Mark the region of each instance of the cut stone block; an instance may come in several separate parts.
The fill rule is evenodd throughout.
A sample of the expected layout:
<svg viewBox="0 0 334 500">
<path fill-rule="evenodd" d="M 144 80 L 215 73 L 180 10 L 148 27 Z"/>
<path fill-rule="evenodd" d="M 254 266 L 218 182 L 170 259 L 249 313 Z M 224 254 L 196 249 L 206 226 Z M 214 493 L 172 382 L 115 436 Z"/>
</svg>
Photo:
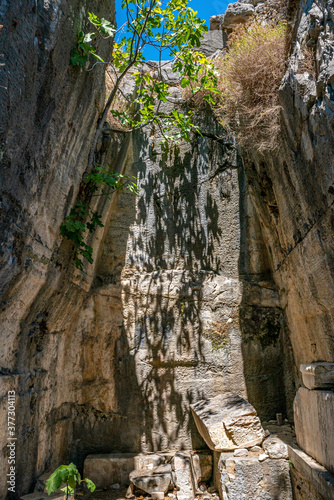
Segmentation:
<svg viewBox="0 0 334 500">
<path fill-rule="evenodd" d="M 303 384 L 310 390 L 319 388 L 328 389 L 334 388 L 334 363 L 324 363 L 318 363 L 304 364 L 300 365 L 300 369 L 302 376 Z"/>
<path fill-rule="evenodd" d="M 263 448 L 270 458 L 275 459 L 288 459 L 288 449 L 287 444 L 282 441 L 282 440 L 275 436 L 269 436 L 269 437 L 265 439 L 262 445 Z"/>
<path fill-rule="evenodd" d="M 134 457 L 134 469 L 139 470 L 152 470 L 158 466 L 161 465 L 165 463 L 165 458 L 163 455 L 155 454 L 141 454 Z"/>
<path fill-rule="evenodd" d="M 26 495 L 20 497 L 20 500 L 64 500 L 64 495 L 61 491 L 61 493 L 54 493 L 50 495 L 46 493 L 40 492 L 36 492 Z M 74 497 L 70 496 L 67 500 L 74 500 Z"/>
<path fill-rule="evenodd" d="M 178 491 L 177 492 L 177 500 L 194 500 L 196 491 L 196 486 L 194 483 L 194 479 L 192 471 L 192 466 L 191 453 L 183 452 L 177 452 L 174 457 L 173 463 L 173 467 L 175 475 L 175 480 Z"/>
<path fill-rule="evenodd" d="M 84 476 L 92 480 L 95 484 L 97 488 L 102 487 L 108 487 L 113 484 L 117 483 L 125 485 L 129 485 L 129 473 L 135 469 L 134 460 L 135 454 L 126 453 L 122 454 L 114 454 L 88 455 L 84 462 Z"/>
<path fill-rule="evenodd" d="M 292 491 L 289 470 L 289 463 L 287 460 L 277 459 L 273 460 L 269 458 L 261 463 L 256 457 L 236 457 L 231 454 L 226 453 L 221 455 L 218 465 L 218 486 L 220 493 L 220 498 L 225 500 L 292 500 Z"/>
<path fill-rule="evenodd" d="M 288 445 L 289 458 L 297 472 L 312 485 L 313 489 L 317 492 L 317 496 L 321 496 L 322 499 L 330 500 L 334 500 L 334 476 L 325 468 L 296 446 L 292 446 Z M 306 497 L 301 495 L 295 500 L 310 500 L 317 497 L 315 495 Z"/>
<path fill-rule="evenodd" d="M 309 390 L 305 388 L 300 388 L 297 393 L 294 402 L 294 416 L 296 437 L 298 445 L 309 455 L 334 474 L 334 434 L 333 430 L 334 414 L 334 392 L 322 390 Z"/>
<path fill-rule="evenodd" d="M 196 453 L 192 455 L 192 461 L 195 480 L 198 484 L 201 482 L 206 482 L 210 480 L 212 476 L 213 457 L 211 452 L 199 452 L 201 453 Z"/>
<path fill-rule="evenodd" d="M 152 470 L 135 470 L 130 473 L 129 478 L 136 488 L 138 488 L 143 491 L 150 494 L 158 492 L 167 492 L 168 488 L 173 484 L 172 468 L 170 464 L 159 466 Z"/>
<path fill-rule="evenodd" d="M 226 393 L 207 400 L 203 400 L 191 405 L 192 412 L 198 429 L 207 444 L 212 450 L 219 451 L 233 450 L 239 448 L 248 448 L 262 443 L 265 436 L 261 423 L 253 406 L 247 401 L 235 394 L 230 393 Z"/>
</svg>

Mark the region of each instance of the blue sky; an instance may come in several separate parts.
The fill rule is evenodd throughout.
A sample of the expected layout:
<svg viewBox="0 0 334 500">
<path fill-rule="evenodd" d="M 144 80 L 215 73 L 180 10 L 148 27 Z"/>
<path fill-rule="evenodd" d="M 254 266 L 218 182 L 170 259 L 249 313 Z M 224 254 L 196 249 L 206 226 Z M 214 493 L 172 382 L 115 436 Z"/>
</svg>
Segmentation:
<svg viewBox="0 0 334 500">
<path fill-rule="evenodd" d="M 209 28 L 210 17 L 213 15 L 221 14 L 225 11 L 227 6 L 232 0 L 229 1 L 225 0 L 189 0 L 189 6 L 193 9 L 197 11 L 199 17 L 206 20 Z M 116 0 L 116 13 L 117 25 L 120 26 L 123 24 L 126 18 L 122 10 L 121 5 L 121 0 Z M 145 57 L 152 60 L 157 59 L 157 53 L 153 48 L 148 48 L 145 53 Z M 165 53 L 167 58 L 167 51 L 166 53 Z"/>
</svg>

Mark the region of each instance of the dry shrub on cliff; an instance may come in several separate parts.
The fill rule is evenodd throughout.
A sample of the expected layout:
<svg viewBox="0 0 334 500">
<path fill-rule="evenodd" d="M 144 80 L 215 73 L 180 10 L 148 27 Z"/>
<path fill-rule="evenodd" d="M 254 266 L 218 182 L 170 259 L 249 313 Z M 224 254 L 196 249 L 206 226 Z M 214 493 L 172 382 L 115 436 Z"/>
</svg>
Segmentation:
<svg viewBox="0 0 334 500">
<path fill-rule="evenodd" d="M 216 108 L 216 112 L 221 119 L 228 120 L 233 130 L 237 133 L 239 144 L 245 147 L 260 150 L 274 148 L 279 129 L 280 117 L 280 108 L 278 100 L 278 92 L 286 67 L 286 39 L 287 29 L 284 23 L 273 25 L 264 25 L 256 22 L 246 26 L 240 26 L 231 36 L 229 42 L 229 51 L 217 61 L 217 65 L 219 72 L 219 88 L 220 92 Z"/>
</svg>

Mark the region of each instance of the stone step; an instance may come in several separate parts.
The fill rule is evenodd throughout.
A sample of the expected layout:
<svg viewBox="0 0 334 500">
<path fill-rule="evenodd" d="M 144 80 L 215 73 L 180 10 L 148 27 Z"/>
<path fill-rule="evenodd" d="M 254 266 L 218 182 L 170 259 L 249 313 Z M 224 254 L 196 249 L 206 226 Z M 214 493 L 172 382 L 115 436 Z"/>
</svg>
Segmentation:
<svg viewBox="0 0 334 500">
<path fill-rule="evenodd" d="M 316 492 L 323 498 L 327 500 L 334 500 L 334 475 L 329 472 L 326 468 L 321 465 L 303 451 L 297 445 L 288 445 L 289 458 L 295 470 L 306 479 L 306 483 L 310 483 Z M 297 481 L 297 485 L 300 489 L 299 481 Z M 292 470 L 292 475 L 294 475 L 294 470 Z M 304 497 L 300 496 L 300 498 L 306 498 L 306 496 Z"/>
</svg>

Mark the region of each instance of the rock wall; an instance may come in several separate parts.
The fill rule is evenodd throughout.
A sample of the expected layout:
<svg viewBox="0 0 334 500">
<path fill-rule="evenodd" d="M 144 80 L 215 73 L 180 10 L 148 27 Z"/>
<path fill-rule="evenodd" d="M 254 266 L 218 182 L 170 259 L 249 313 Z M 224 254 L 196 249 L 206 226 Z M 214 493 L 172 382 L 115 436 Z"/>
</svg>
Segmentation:
<svg viewBox="0 0 334 500">
<path fill-rule="evenodd" d="M 99 67 L 93 73 L 69 66 L 70 53 L 76 43 L 78 31 L 84 27 L 89 9 L 107 18 L 114 18 L 114 5 L 112 0 L 94 1 L 50 1 L 42 2 L 28 1 L 0 2 L 1 29 L 0 109 L 1 177 L 1 211 L 0 218 L 1 250 L 0 257 L 1 267 L 0 284 L 2 301 L 1 314 L 0 380 L 2 404 L 1 421 L 1 460 L 5 460 L 2 470 L 7 470 L 7 424 L 6 399 L 8 390 L 17 390 L 16 424 L 19 441 L 17 459 L 17 495 L 29 488 L 36 473 L 45 469 L 45 455 L 41 444 L 48 432 L 51 437 L 54 422 L 67 419 L 70 411 L 59 409 L 62 402 L 77 401 L 70 397 L 64 377 L 63 396 L 58 400 L 59 393 L 54 389 L 57 383 L 57 352 L 61 355 L 66 366 L 66 337 L 48 336 L 46 307 L 45 303 L 51 295 L 48 285 L 61 277 L 61 267 L 66 267 L 66 261 L 55 258 L 55 250 L 59 244 L 59 227 L 78 193 L 97 119 L 104 104 L 103 68 Z M 49 447 L 66 449 L 68 444 L 61 434 L 64 425 L 60 425 Z M 7 490 L 5 473 L 1 478 L 0 497 L 4 498 Z M 71 296 L 72 303 L 77 303 L 79 294 L 76 288 Z M 105 44 L 99 50 L 106 56 L 111 47 Z M 42 302 L 38 297 L 43 290 L 47 290 Z M 66 308 L 71 305 L 65 298 Z"/>
<path fill-rule="evenodd" d="M 291 338 L 296 366 L 308 362 L 333 360 L 333 225 L 333 176 L 334 172 L 333 151 L 334 146 L 333 137 L 334 98 L 333 89 L 333 66 L 332 62 L 334 37 L 333 28 L 333 4 L 329 2 L 314 3 L 309 1 L 303 3 L 298 14 L 295 46 L 290 65 L 280 88 L 280 102 L 282 106 L 283 127 L 276 153 L 254 154 L 246 162 L 247 189 L 260 225 L 269 260 L 272 276 L 279 289 L 281 304 L 285 311 Z M 316 67 L 313 73 L 304 69 L 303 60 L 306 46 L 313 53 Z"/>
</svg>

